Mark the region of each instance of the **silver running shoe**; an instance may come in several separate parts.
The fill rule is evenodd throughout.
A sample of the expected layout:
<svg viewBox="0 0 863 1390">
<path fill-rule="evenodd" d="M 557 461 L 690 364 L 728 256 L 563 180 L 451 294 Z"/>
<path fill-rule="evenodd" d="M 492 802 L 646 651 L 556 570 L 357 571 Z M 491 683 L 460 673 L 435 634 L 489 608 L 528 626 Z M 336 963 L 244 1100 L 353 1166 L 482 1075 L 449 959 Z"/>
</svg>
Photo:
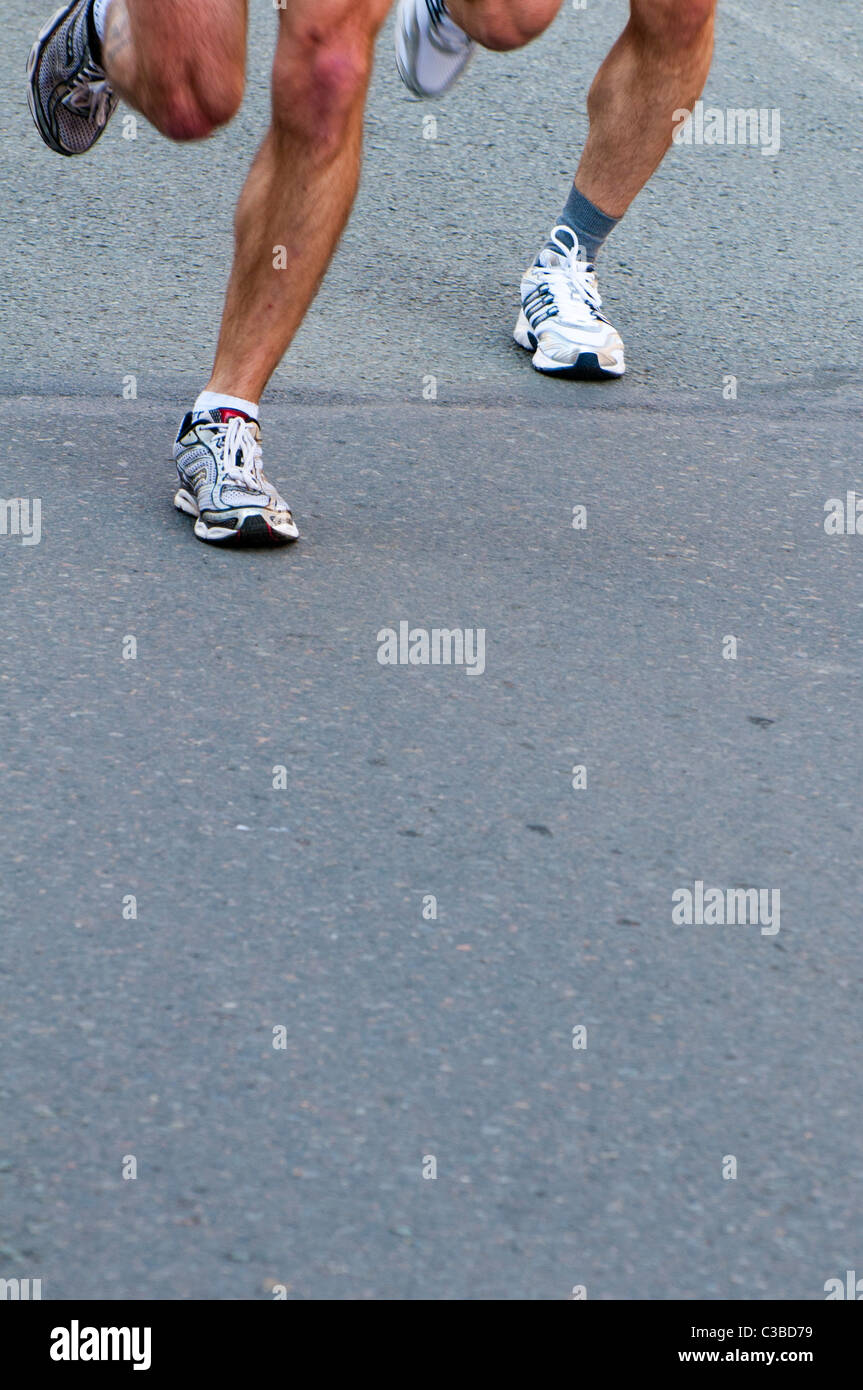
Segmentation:
<svg viewBox="0 0 863 1390">
<path fill-rule="evenodd" d="M 399 73 L 406 86 L 418 97 L 437 97 L 449 89 L 465 69 L 476 50 L 476 43 L 450 18 L 443 0 L 400 0 L 395 27 L 396 61 Z"/>
<path fill-rule="evenodd" d="M 59 10 L 43 29 L 30 52 L 27 69 L 29 106 L 35 123 L 45 144 L 56 153 L 67 156 L 77 156 L 87 152 L 101 136 L 118 103 L 118 98 L 111 87 L 105 72 L 94 60 L 90 45 L 88 22 L 89 0 L 75 0 Z"/>
<path fill-rule="evenodd" d="M 557 225 L 534 263 L 524 274 L 521 284 L 521 308 L 513 335 L 518 344 L 533 354 L 532 365 L 545 374 L 590 379 L 620 377 L 625 373 L 624 344 L 619 334 L 601 311 L 602 304 L 594 265 L 586 260 L 572 229 L 564 225 Z"/>
<path fill-rule="evenodd" d="M 194 530 L 199 540 L 218 543 L 280 544 L 296 540 L 299 534 L 288 505 L 263 475 L 259 425 L 241 413 L 227 410 L 214 410 L 195 415 L 190 412 L 182 422 L 173 450 L 180 484 L 173 500 L 177 509 L 195 519 Z"/>
</svg>

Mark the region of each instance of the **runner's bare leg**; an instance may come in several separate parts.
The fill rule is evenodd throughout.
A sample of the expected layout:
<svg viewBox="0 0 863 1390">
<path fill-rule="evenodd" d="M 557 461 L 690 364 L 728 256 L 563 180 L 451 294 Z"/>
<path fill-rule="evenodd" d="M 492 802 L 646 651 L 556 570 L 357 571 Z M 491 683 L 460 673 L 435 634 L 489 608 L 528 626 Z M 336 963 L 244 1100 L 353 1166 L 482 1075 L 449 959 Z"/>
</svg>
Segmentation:
<svg viewBox="0 0 863 1390">
<path fill-rule="evenodd" d="M 272 78 L 272 120 L 237 205 L 235 258 L 227 294 L 215 362 L 208 388 L 256 401 L 288 347 L 319 286 L 353 205 L 360 172 L 364 106 L 372 65 L 375 38 L 392 0 L 292 0 L 287 9 L 279 11 L 280 31 Z"/>
<path fill-rule="evenodd" d="M 589 133 L 574 181 L 581 194 L 610 217 L 620 218 L 654 172 L 672 143 L 673 113 L 679 109 L 691 110 L 703 90 L 712 60 L 716 0 L 631 0 L 629 22 L 596 74 L 588 95 Z M 559 9 L 559 0 L 447 0 L 447 8 L 457 24 L 484 46 L 496 49 L 518 48 L 543 30 Z"/>
<path fill-rule="evenodd" d="M 278 9 L 279 33 L 272 75 L 271 122 L 241 194 L 235 214 L 235 256 L 227 292 L 216 358 L 208 389 L 255 402 L 286 351 L 321 282 L 354 202 L 360 170 L 363 118 L 375 38 L 393 0 L 291 0 L 286 9 Z M 231 118 L 242 96 L 247 0 L 113 0 L 103 46 L 104 62 L 113 86 L 164 133 L 175 139 L 202 138 Z"/>
</svg>

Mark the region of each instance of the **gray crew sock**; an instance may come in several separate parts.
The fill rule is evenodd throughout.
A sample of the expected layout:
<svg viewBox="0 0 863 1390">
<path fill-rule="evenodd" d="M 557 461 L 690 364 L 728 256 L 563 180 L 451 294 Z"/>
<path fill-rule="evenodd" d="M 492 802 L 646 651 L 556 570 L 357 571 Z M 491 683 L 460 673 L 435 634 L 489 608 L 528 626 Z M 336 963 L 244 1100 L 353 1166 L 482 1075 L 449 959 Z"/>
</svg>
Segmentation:
<svg viewBox="0 0 863 1390">
<path fill-rule="evenodd" d="M 621 219 L 608 216 L 600 210 L 573 185 L 566 203 L 557 224 L 569 227 L 576 236 L 586 259 L 590 263 L 594 262 L 607 237 Z"/>
</svg>

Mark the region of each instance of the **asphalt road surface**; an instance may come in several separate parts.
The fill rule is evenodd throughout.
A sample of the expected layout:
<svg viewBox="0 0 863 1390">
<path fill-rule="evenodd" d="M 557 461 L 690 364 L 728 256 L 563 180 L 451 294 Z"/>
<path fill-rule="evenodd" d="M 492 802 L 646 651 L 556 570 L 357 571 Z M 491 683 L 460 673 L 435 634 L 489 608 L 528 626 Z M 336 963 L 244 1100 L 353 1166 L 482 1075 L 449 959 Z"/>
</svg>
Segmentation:
<svg viewBox="0 0 863 1390">
<path fill-rule="evenodd" d="M 171 435 L 208 369 L 230 249 L 231 206 L 265 118 L 272 10 L 255 5 L 249 94 L 237 123 L 203 147 L 172 148 L 141 122 L 132 141 L 116 120 L 91 159 L 62 162 L 40 147 L 26 108 L 22 69 L 44 5 L 10 0 L 0 57 L 2 310 L 0 496 L 40 503 L 39 538 L 0 534 L 0 1005 L 0 1278 L 42 1278 L 44 1299 L 270 1299 L 281 1284 L 292 1299 L 568 1299 L 579 1285 L 590 1299 L 823 1299 L 825 1281 L 862 1268 L 860 1023 L 862 535 L 825 532 L 825 503 L 860 490 L 860 12 L 856 0 L 727 0 L 706 102 L 781 111 L 781 148 L 677 147 L 611 241 L 601 265 L 607 310 L 625 336 L 631 370 L 624 382 L 595 386 L 543 380 L 509 339 L 520 272 L 563 200 L 584 131 L 585 88 L 625 14 L 620 2 L 565 8 L 545 38 L 516 56 L 482 55 L 452 97 L 427 109 L 403 93 L 384 32 L 370 105 L 365 183 L 340 253 L 264 407 L 267 470 L 294 505 L 304 539 L 293 550 L 229 554 L 198 544 L 171 505 Z M 399 625 L 485 630 L 485 668 L 380 665 L 378 632 Z M 781 924 L 679 924 L 673 894 L 699 884 L 781 894 Z"/>
</svg>

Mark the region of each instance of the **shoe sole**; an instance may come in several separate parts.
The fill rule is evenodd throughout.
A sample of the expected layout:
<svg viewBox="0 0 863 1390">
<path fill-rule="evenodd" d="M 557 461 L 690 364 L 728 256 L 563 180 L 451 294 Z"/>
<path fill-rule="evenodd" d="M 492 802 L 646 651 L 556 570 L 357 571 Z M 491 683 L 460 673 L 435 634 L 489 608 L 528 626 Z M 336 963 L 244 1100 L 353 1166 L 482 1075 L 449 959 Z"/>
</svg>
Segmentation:
<svg viewBox="0 0 863 1390">
<path fill-rule="evenodd" d="M 595 350 L 586 350 L 581 352 L 574 363 L 562 365 L 545 355 L 539 347 L 537 338 L 527 327 L 522 314 L 513 332 L 514 342 L 532 354 L 532 364 L 535 370 L 547 375 L 561 377 L 566 379 L 595 380 L 617 379 L 625 375 L 624 349 L 607 349 L 599 350 L 604 358 L 613 360 L 600 361 L 600 354 Z"/>
<path fill-rule="evenodd" d="M 272 525 L 259 513 L 249 512 L 235 528 L 213 526 L 202 520 L 194 496 L 185 489 L 179 489 L 174 498 L 174 505 L 177 510 L 194 519 L 194 534 L 200 540 L 211 544 L 245 546 L 279 546 L 293 543 L 299 538 L 295 528 L 293 534 L 282 531 Z"/>
<path fill-rule="evenodd" d="M 105 126 L 97 135 L 95 140 L 86 149 L 79 151 L 68 150 L 58 143 L 52 133 L 43 122 L 35 91 L 35 72 L 42 47 L 56 29 L 72 12 L 77 6 L 78 0 L 71 0 L 66 5 L 62 6 L 44 26 L 31 48 L 27 63 L 28 103 L 31 115 L 43 141 L 52 151 L 65 157 L 78 157 L 88 153 L 104 132 Z"/>
</svg>

